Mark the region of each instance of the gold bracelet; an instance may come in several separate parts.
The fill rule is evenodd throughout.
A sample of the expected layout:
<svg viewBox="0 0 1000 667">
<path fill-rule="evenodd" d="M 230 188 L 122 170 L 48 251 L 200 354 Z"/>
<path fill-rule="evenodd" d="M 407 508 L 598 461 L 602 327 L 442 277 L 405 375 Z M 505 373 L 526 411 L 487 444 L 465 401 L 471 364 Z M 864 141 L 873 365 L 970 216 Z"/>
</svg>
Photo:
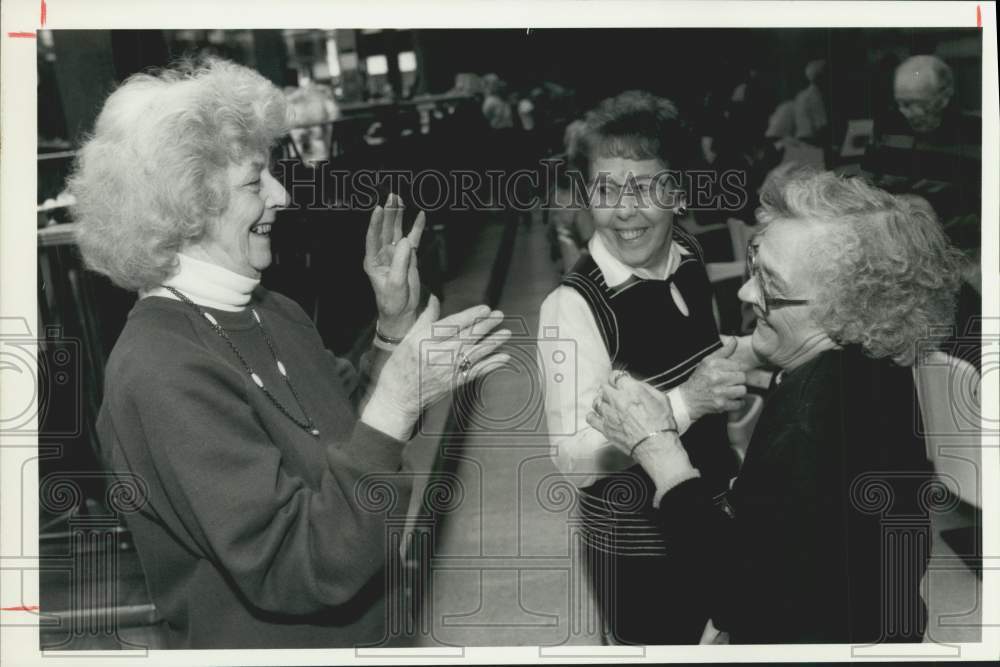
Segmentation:
<svg viewBox="0 0 1000 667">
<path fill-rule="evenodd" d="M 671 433 L 678 434 L 677 428 L 665 428 L 647 434 L 632 446 L 629 452 L 629 457 L 634 459 L 634 453 L 639 446 L 651 438 L 662 433 Z"/>
</svg>

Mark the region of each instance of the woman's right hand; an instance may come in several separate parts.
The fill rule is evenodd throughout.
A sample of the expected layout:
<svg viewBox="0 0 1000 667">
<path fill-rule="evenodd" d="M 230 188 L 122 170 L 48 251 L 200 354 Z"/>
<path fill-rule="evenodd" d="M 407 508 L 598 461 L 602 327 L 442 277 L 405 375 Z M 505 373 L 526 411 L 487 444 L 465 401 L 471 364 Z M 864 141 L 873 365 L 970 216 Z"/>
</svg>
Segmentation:
<svg viewBox="0 0 1000 667">
<path fill-rule="evenodd" d="M 747 392 L 746 388 L 747 378 L 744 365 L 732 357 L 737 350 L 738 338 L 724 335 L 722 347 L 703 359 L 698 365 L 690 377 L 679 387 L 692 422 L 696 421 L 707 414 L 738 410 L 742 405 L 742 400 Z"/>
<path fill-rule="evenodd" d="M 473 307 L 439 320 L 440 308 L 437 298 L 432 295 L 425 309 L 385 364 L 361 420 L 388 433 L 382 425 L 390 420 L 394 423 L 389 434 L 405 440 L 421 412 L 427 407 L 463 384 L 500 367 L 511 360 L 507 353 L 496 353 L 497 348 L 511 337 L 509 329 L 494 330 L 503 320 L 501 311 L 492 311 L 485 305 Z"/>
</svg>

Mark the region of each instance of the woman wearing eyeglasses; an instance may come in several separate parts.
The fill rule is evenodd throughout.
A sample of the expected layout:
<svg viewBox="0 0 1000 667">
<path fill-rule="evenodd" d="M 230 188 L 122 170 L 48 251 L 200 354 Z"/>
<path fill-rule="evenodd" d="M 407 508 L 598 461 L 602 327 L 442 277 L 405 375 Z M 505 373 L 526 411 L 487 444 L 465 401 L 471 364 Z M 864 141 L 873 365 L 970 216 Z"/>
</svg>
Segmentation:
<svg viewBox="0 0 1000 667">
<path fill-rule="evenodd" d="M 674 222 L 684 209 L 683 177 L 698 147 L 672 102 L 641 91 L 630 91 L 606 100 L 588 114 L 579 138 L 580 167 L 590 187 L 587 204 L 596 229 L 586 252 L 541 305 L 539 320 L 539 364 L 546 371 L 545 408 L 553 461 L 561 473 L 577 487 L 577 509 L 582 520 L 581 536 L 588 572 L 609 642 L 648 645 L 698 643 L 707 618 L 693 578 L 688 592 L 664 589 L 664 574 L 675 570 L 672 548 L 659 534 L 648 504 L 654 486 L 642 469 L 584 421 L 611 369 L 623 369 L 651 383 L 671 404 L 682 439 L 720 499 L 739 465 L 727 439 L 725 411 L 738 409 L 746 392 L 747 370 L 759 364 L 746 339 L 721 341 L 713 314 L 711 289 L 700 244 Z M 655 617 L 633 602 L 644 595 L 661 601 Z"/>
<path fill-rule="evenodd" d="M 956 256 L 935 218 L 927 211 L 860 181 L 827 173 L 800 173 L 765 187 L 758 217 L 769 224 L 750 247 L 750 277 L 738 295 L 754 307 L 759 320 L 751 339 L 755 352 L 781 369 L 753 435 L 740 475 L 727 495 L 726 512 L 714 507 L 703 479 L 679 441 L 670 403 L 647 385 L 622 374 L 613 374 L 587 422 L 640 463 L 657 486 L 653 499 L 662 531 L 688 570 L 675 574 L 678 590 L 707 567 L 705 594 L 714 624 L 736 643 L 836 643 L 921 641 L 927 614 L 918 590 L 930 550 L 929 513 L 942 498 L 931 479 L 910 368 L 931 347 L 930 330 L 951 320 L 958 279 Z"/>
</svg>

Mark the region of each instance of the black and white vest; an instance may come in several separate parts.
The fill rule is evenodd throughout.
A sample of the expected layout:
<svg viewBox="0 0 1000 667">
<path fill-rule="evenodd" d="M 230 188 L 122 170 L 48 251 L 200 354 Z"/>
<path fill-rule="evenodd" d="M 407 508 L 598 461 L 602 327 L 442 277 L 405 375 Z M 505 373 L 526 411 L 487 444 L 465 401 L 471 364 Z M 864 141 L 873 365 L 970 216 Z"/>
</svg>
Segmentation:
<svg viewBox="0 0 1000 667">
<path fill-rule="evenodd" d="M 589 254 L 583 256 L 561 282 L 574 289 L 584 298 L 596 323 L 614 369 L 623 370 L 665 392 L 684 383 L 704 358 L 721 347 L 712 306 L 712 290 L 704 265 L 703 251 L 693 236 L 675 225 L 672 239 L 687 251 L 672 276 L 665 280 L 646 279 L 633 276 L 623 284 L 609 288 L 599 267 Z M 659 552 L 663 547 L 661 538 L 654 546 L 654 536 L 660 534 L 651 523 L 638 517 L 651 518 L 652 483 L 638 465 L 627 470 L 607 476 L 580 492 L 580 506 L 583 516 L 591 525 L 614 526 L 618 537 L 603 536 L 608 548 L 617 551 Z M 706 415 L 690 426 L 681 439 L 693 464 L 720 494 L 727 490 L 729 481 L 737 472 L 738 462 L 728 443 L 725 414 Z M 670 282 L 677 286 L 689 311 L 687 315 L 681 312 L 671 295 Z M 633 534 L 636 547 L 630 548 L 620 540 L 631 530 Z"/>
</svg>

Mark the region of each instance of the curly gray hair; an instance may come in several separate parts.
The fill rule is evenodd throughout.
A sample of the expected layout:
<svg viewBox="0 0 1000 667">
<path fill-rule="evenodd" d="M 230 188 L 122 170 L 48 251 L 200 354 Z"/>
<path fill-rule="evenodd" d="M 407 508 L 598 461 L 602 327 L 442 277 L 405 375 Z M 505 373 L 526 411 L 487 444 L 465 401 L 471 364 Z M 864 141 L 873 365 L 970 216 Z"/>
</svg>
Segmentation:
<svg viewBox="0 0 1000 667">
<path fill-rule="evenodd" d="M 205 232 L 207 224 L 229 206 L 224 174 L 228 165 L 265 152 L 287 131 L 289 120 L 284 95 L 270 81 L 249 68 L 214 57 L 199 63 L 187 61 L 154 74 L 140 74 L 130 77 L 108 97 L 96 121 L 94 132 L 79 151 L 69 186 L 77 201 L 71 213 L 78 224 L 77 240 L 86 266 L 109 277 L 117 285 L 136 292 L 161 284 L 175 270 L 177 253 L 185 242 L 196 242 Z"/>
<path fill-rule="evenodd" d="M 828 171 L 794 170 L 765 182 L 756 218 L 763 223 L 778 219 L 806 219 L 823 223 L 830 233 L 821 253 L 816 253 L 819 289 L 814 316 L 818 324 L 839 344 L 860 344 L 868 355 L 874 358 L 890 357 L 900 365 L 912 365 L 921 348 L 919 341 L 932 341 L 953 324 L 962 255 L 950 245 L 929 203 L 914 195 L 894 196 L 858 178 L 842 177 Z"/>
</svg>

